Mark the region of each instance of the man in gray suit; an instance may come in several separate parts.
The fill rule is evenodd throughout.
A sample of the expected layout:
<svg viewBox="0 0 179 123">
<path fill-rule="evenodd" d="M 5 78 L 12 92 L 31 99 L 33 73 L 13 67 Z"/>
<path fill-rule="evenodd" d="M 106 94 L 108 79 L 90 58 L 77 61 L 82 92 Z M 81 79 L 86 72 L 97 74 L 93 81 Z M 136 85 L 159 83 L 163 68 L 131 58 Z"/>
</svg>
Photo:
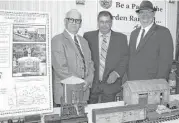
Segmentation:
<svg viewBox="0 0 179 123">
<path fill-rule="evenodd" d="M 84 100 L 88 101 L 89 95 L 89 89 L 92 85 L 94 73 L 93 63 L 91 59 L 91 54 L 87 41 L 82 37 L 77 34 L 81 26 L 82 19 L 81 18 L 81 14 L 76 10 L 74 9 L 67 12 L 66 17 L 64 20 L 65 25 L 65 29 L 63 33 L 60 34 L 55 36 L 52 40 L 52 62 L 53 82 L 54 100 L 55 104 L 61 104 L 60 99 L 63 94 L 63 90 L 61 82 L 61 80 L 65 79 L 71 76 L 75 76 L 83 79 L 87 82 L 84 88 L 85 93 L 84 94 Z"/>
<path fill-rule="evenodd" d="M 171 35 L 169 30 L 165 27 L 155 24 L 154 19 L 155 14 L 156 10 L 153 6 L 153 4 L 149 1 L 143 1 L 140 5 L 140 7 L 136 12 L 140 20 L 141 26 L 141 27 L 136 29 L 131 33 L 129 45 L 130 49 L 130 54 L 128 72 L 128 79 L 131 80 L 138 80 L 157 79 L 161 79 L 159 78 L 167 79 L 171 68 L 173 56 L 173 43 Z"/>
</svg>

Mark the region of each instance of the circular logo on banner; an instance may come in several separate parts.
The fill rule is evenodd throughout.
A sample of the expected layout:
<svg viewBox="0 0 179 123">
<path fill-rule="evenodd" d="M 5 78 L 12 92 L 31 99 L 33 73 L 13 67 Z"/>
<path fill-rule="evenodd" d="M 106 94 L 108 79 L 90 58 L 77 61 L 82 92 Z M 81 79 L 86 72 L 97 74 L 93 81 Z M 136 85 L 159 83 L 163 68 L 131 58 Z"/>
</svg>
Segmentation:
<svg viewBox="0 0 179 123">
<path fill-rule="evenodd" d="M 102 7 L 106 9 L 110 8 L 112 5 L 112 0 L 101 0 L 99 1 L 101 6 Z"/>
</svg>

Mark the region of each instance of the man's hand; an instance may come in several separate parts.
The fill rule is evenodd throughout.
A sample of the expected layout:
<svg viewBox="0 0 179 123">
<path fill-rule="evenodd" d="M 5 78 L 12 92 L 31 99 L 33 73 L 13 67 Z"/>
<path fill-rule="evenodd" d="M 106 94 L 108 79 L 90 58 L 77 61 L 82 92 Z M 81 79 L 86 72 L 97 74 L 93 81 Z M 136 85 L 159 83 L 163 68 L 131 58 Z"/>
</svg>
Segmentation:
<svg viewBox="0 0 179 123">
<path fill-rule="evenodd" d="M 91 87 L 91 83 L 87 81 L 85 81 L 85 85 L 83 87 L 83 91 L 85 91 L 89 88 Z"/>
<path fill-rule="evenodd" d="M 112 71 L 109 75 L 108 80 L 107 78 L 107 83 L 110 84 L 114 83 L 117 79 L 119 77 L 120 77 L 116 71 Z"/>
</svg>

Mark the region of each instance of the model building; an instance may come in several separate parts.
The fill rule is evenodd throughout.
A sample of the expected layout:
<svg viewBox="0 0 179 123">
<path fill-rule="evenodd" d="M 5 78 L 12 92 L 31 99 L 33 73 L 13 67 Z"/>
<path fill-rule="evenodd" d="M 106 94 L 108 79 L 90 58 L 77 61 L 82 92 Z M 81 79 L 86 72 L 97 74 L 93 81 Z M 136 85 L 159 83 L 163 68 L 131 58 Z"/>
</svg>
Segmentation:
<svg viewBox="0 0 179 123">
<path fill-rule="evenodd" d="M 93 122 L 96 123 L 100 122 L 101 123 L 127 122 L 142 123 L 156 123 L 165 121 L 174 120 L 179 118 L 179 103 L 178 99 L 173 101 L 169 100 L 170 92 L 170 90 L 169 85 L 167 81 L 163 79 L 154 79 L 152 80 L 143 80 L 127 81 L 123 86 L 123 95 L 124 103 L 127 105 L 123 106 L 114 107 L 106 108 L 94 109 L 92 113 Z"/>
<path fill-rule="evenodd" d="M 123 86 L 123 96 L 124 102 L 128 104 L 128 105 L 135 104 L 139 104 L 139 102 L 142 102 L 148 104 L 158 104 L 162 101 L 163 103 L 168 102 L 169 102 L 170 89 L 169 85 L 167 81 L 163 79 L 155 79 L 151 80 L 143 80 L 127 81 Z"/>
<path fill-rule="evenodd" d="M 83 97 L 85 96 L 83 89 L 84 83 L 85 81 L 83 79 L 73 76 L 71 77 L 70 77 L 61 81 L 61 82 L 63 85 L 63 97 L 61 99 L 61 123 L 86 123 L 88 120 L 85 111 L 85 105 L 87 105 L 87 100 L 84 99 L 87 99 Z"/>
</svg>

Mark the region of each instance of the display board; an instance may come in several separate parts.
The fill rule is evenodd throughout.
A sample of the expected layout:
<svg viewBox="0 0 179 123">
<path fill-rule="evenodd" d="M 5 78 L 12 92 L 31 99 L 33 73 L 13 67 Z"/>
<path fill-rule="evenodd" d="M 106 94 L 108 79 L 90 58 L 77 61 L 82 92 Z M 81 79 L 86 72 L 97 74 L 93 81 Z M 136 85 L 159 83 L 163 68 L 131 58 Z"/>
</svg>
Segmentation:
<svg viewBox="0 0 179 123">
<path fill-rule="evenodd" d="M 51 112 L 53 109 L 52 93 L 51 66 L 51 54 L 50 17 L 49 13 L 24 12 L 14 11 L 6 11 L 0 10 L 0 117 L 7 117 L 11 116 L 24 115 L 44 113 Z"/>
<path fill-rule="evenodd" d="M 112 13 L 114 21 L 113 22 L 113 26 L 112 28 L 117 31 L 122 32 L 128 35 L 130 35 L 130 34 L 135 28 L 140 26 L 139 19 L 135 11 L 138 9 L 142 0 L 129 0 L 131 1 L 126 0 L 120 1 L 122 0 L 99 0 L 98 5 L 98 12 L 102 11 L 103 10 L 109 11 Z M 155 17 L 156 17 L 156 23 L 160 25 L 166 26 L 166 1 L 153 1 L 155 0 L 151 1 L 156 9 L 157 9 Z"/>
</svg>

